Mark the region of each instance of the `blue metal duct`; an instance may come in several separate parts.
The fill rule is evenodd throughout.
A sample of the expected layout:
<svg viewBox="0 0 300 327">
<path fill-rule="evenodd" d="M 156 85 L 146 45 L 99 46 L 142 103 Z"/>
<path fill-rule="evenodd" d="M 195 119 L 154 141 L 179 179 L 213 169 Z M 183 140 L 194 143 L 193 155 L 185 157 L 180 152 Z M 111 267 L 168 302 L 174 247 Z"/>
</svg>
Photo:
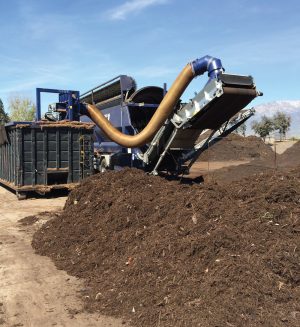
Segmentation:
<svg viewBox="0 0 300 327">
<path fill-rule="evenodd" d="M 215 78 L 217 78 L 220 73 L 224 71 L 221 60 L 208 55 L 207 55 L 203 57 L 195 60 L 191 62 L 192 69 L 195 76 L 201 75 L 205 73 L 207 71 L 210 79 Z"/>
</svg>

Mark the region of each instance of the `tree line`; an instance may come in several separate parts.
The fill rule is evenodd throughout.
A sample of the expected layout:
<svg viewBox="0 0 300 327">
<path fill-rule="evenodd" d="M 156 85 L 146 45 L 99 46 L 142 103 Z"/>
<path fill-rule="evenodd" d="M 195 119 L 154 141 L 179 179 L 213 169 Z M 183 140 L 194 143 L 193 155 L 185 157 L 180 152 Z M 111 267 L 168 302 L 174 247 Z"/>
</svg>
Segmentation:
<svg viewBox="0 0 300 327">
<path fill-rule="evenodd" d="M 8 103 L 9 113 L 5 110 L 4 105 L 2 100 L 0 98 L 0 125 L 3 125 L 11 121 L 32 121 L 34 120 L 36 108 L 34 104 L 31 99 L 23 96 L 15 95 L 16 96 L 11 96 L 8 101 Z"/>
<path fill-rule="evenodd" d="M 270 136 L 271 132 L 278 131 L 281 140 L 286 139 L 286 134 L 290 128 L 291 124 L 291 117 L 285 113 L 278 110 L 272 117 L 268 117 L 264 114 L 259 121 L 256 120 L 252 122 L 251 127 L 254 133 L 258 135 L 265 141 L 266 137 Z M 244 123 L 238 127 L 234 132 L 241 135 L 245 137 L 246 135 L 247 125 Z M 232 119 L 230 126 L 235 125 L 237 121 Z"/>
<path fill-rule="evenodd" d="M 280 139 L 281 140 L 285 139 L 287 131 L 290 129 L 291 123 L 291 117 L 283 112 L 277 111 L 272 117 L 268 117 L 264 115 L 262 117 L 260 121 L 253 121 L 251 126 L 254 132 L 260 136 L 264 141 L 272 132 L 276 131 L 279 133 Z"/>
</svg>

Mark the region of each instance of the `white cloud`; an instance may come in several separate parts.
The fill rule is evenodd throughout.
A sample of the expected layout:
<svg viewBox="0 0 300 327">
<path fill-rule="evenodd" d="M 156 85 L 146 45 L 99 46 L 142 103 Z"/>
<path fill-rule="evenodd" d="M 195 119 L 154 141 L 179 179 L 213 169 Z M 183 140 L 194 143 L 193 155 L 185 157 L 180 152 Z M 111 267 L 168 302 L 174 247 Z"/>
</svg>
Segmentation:
<svg viewBox="0 0 300 327">
<path fill-rule="evenodd" d="M 132 1 L 127 1 L 119 6 L 116 7 L 111 9 L 107 12 L 108 18 L 112 20 L 122 20 L 126 19 L 129 14 L 136 14 L 140 12 L 148 7 L 155 5 L 159 5 L 167 3 L 170 0 L 130 0 Z"/>
<path fill-rule="evenodd" d="M 261 104 L 255 107 L 255 110 L 258 115 L 260 115 L 264 114 L 268 116 L 272 115 L 278 111 L 282 111 L 288 114 L 292 114 L 297 113 L 300 115 L 300 100 L 278 100 L 280 101 L 275 101 L 267 103 Z"/>
</svg>

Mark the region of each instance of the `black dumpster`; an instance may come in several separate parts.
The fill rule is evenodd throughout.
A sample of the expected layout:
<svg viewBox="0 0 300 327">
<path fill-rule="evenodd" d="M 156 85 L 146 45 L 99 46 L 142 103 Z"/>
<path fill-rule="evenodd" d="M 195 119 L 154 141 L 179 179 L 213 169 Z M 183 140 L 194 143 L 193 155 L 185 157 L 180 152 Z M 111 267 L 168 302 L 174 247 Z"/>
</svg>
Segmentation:
<svg viewBox="0 0 300 327">
<path fill-rule="evenodd" d="M 53 189 L 71 189 L 82 179 L 93 174 L 93 124 L 74 122 L 40 122 L 38 123 L 11 123 L 0 129 L 0 183 L 1 183 L 16 191 L 19 198 L 26 197 L 27 192 L 34 191 L 43 194 Z"/>
</svg>

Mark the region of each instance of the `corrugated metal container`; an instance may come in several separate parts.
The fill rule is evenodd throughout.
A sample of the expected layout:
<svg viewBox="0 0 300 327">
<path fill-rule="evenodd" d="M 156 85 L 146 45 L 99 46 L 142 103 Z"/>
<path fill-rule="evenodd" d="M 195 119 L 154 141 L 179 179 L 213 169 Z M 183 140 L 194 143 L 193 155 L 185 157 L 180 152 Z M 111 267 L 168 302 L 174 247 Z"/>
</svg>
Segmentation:
<svg viewBox="0 0 300 327">
<path fill-rule="evenodd" d="M 73 122 L 46 122 L 44 123 L 10 123 L 0 130 L 0 182 L 13 189 L 20 195 L 24 196 L 29 191 L 35 191 L 41 193 L 47 192 L 54 188 L 72 188 L 82 179 L 93 173 L 93 124 Z"/>
</svg>

